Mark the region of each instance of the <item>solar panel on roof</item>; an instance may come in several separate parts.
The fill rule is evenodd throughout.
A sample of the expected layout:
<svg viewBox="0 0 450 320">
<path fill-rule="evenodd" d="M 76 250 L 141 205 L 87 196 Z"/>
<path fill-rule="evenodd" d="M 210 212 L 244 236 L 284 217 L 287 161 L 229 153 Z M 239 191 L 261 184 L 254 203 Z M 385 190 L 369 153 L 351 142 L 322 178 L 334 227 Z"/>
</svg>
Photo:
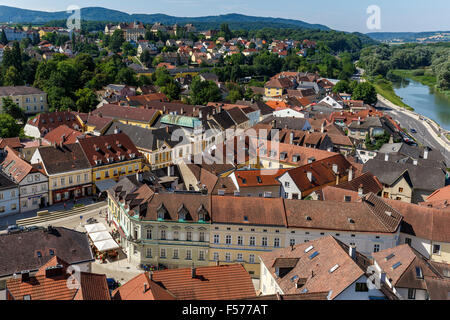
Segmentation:
<svg viewBox="0 0 450 320">
<path fill-rule="evenodd" d="M 398 268 L 402 263 L 400 262 L 395 263 L 392 267 L 394 269 Z"/>
<path fill-rule="evenodd" d="M 312 259 L 318 255 L 319 253 L 320 252 L 316 251 L 308 257 L 310 258 L 308 259 Z"/>
</svg>

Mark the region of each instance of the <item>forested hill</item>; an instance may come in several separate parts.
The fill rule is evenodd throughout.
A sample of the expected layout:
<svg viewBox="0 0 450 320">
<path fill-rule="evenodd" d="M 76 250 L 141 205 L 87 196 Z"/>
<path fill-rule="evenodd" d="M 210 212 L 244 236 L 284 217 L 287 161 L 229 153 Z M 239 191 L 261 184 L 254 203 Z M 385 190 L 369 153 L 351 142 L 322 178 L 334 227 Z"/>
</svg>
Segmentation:
<svg viewBox="0 0 450 320">
<path fill-rule="evenodd" d="M 238 14 L 230 14 L 214 16 L 196 17 L 176 17 L 163 14 L 130 14 L 115 10 L 99 7 L 81 8 L 81 20 L 96 21 L 127 22 L 139 21 L 145 23 L 151 23 L 160 22 L 164 24 L 179 24 L 192 23 L 199 27 L 208 28 L 217 28 L 223 23 L 228 23 L 231 28 L 238 27 L 241 29 L 246 29 L 251 30 L 269 26 L 279 28 L 287 28 L 291 27 L 311 29 L 329 30 L 329 27 L 319 24 L 311 24 L 298 20 L 278 18 L 249 16 Z M 69 18 L 70 14 L 64 11 L 56 12 L 48 12 L 23 9 L 6 6 L 0 6 L 0 22 L 25 23 L 43 23 L 55 20 L 61 20 Z"/>
</svg>

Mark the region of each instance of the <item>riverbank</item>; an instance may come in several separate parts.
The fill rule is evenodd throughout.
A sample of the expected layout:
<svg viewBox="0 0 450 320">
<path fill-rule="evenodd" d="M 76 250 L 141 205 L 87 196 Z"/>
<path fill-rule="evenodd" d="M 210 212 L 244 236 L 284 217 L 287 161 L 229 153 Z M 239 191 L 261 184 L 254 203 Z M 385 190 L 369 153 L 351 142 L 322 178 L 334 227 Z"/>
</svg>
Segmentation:
<svg viewBox="0 0 450 320">
<path fill-rule="evenodd" d="M 401 97 L 398 96 L 395 92 L 393 86 L 391 82 L 385 79 L 381 78 L 375 78 L 377 79 L 372 79 L 368 80 L 375 88 L 378 94 L 379 94 L 392 103 L 397 106 L 403 107 L 404 108 L 410 111 L 414 111 L 414 109 L 410 106 L 403 102 Z"/>
<path fill-rule="evenodd" d="M 450 90 L 443 90 L 436 87 L 437 83 L 436 76 L 433 75 L 430 68 L 423 68 L 421 69 L 415 69 L 411 70 L 397 69 L 392 71 L 393 74 L 402 78 L 406 79 L 410 79 L 418 82 L 431 88 L 437 92 L 442 94 L 450 98 Z"/>
</svg>

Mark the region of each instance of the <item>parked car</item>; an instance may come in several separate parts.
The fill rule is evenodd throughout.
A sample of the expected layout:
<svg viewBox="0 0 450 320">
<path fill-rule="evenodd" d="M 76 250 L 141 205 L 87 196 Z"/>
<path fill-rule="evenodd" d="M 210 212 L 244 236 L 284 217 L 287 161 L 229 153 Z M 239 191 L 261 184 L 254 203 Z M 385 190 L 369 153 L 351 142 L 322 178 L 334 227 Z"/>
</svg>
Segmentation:
<svg viewBox="0 0 450 320">
<path fill-rule="evenodd" d="M 414 134 L 417 133 L 416 129 L 412 129 L 410 130 L 412 134 L 413 132 Z"/>
<path fill-rule="evenodd" d="M 14 233 L 22 231 L 24 228 L 20 226 L 14 225 L 10 225 L 9 227 L 8 225 L 7 232 L 10 233 Z"/>
<path fill-rule="evenodd" d="M 108 288 L 111 290 L 117 289 L 115 288 L 119 287 L 119 283 L 113 278 L 107 278 L 107 280 Z"/>
<path fill-rule="evenodd" d="M 91 218 L 87 219 L 87 224 L 93 224 L 99 222 L 94 218 Z"/>
</svg>

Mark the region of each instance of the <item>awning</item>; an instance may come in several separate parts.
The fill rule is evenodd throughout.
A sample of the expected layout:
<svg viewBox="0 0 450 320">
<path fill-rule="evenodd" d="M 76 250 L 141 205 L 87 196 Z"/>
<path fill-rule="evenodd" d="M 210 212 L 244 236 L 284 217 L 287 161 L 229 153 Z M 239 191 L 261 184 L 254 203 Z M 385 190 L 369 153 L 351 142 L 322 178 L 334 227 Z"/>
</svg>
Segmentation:
<svg viewBox="0 0 450 320">
<path fill-rule="evenodd" d="M 117 182 L 113 179 L 109 179 L 105 180 L 102 180 L 95 182 L 96 187 L 102 192 L 106 191 L 111 188 L 115 186 Z"/>
<path fill-rule="evenodd" d="M 102 252 L 111 250 L 118 249 L 120 248 L 118 244 L 112 239 L 107 239 L 109 240 L 106 240 L 94 242 L 94 246 L 96 247 L 98 251 Z"/>
<path fill-rule="evenodd" d="M 103 232 L 99 232 L 89 233 L 89 236 L 94 243 L 98 241 L 102 241 L 112 239 L 112 237 L 108 231 L 101 231 Z"/>
<path fill-rule="evenodd" d="M 97 223 L 93 224 L 87 224 L 84 226 L 86 230 L 89 234 L 93 233 L 106 231 L 108 230 L 104 224 L 100 223 Z"/>
</svg>

